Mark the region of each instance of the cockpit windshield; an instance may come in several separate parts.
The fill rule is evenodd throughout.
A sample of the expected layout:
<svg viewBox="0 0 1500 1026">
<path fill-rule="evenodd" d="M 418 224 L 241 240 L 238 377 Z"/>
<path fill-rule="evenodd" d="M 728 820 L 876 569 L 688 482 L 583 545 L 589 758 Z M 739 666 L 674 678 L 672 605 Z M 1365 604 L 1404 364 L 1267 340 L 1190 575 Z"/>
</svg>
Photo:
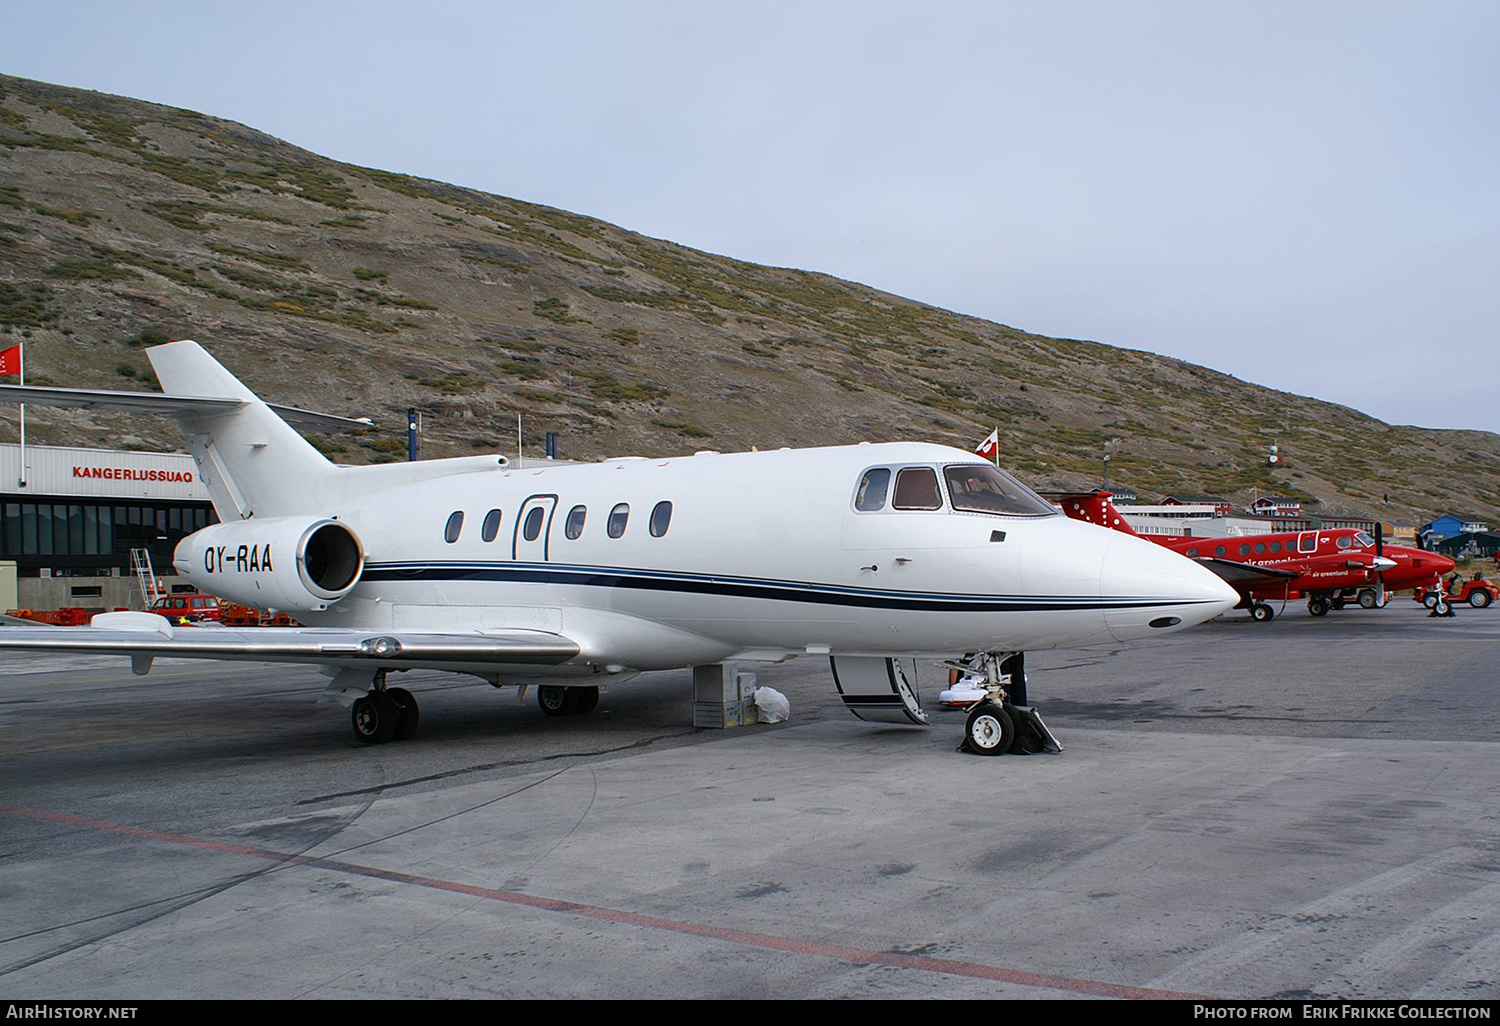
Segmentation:
<svg viewBox="0 0 1500 1026">
<path fill-rule="evenodd" d="M 1362 531 L 1355 535 L 1356 542 L 1362 547 L 1375 545 L 1374 540 L 1366 533 Z"/>
<path fill-rule="evenodd" d="M 1031 490 L 1008 474 L 989 464 L 977 463 L 946 466 L 944 470 L 953 510 L 962 511 L 1031 516 L 1053 515 L 1057 510 Z"/>
</svg>

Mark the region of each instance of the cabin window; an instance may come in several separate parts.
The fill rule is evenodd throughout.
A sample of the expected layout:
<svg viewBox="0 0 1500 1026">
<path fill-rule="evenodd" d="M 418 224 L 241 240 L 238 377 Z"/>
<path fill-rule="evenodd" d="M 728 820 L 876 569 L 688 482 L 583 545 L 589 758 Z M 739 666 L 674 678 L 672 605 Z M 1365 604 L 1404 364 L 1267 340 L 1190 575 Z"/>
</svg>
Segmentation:
<svg viewBox="0 0 1500 1026">
<path fill-rule="evenodd" d="M 1194 548 L 1187 550 L 1185 555 L 1190 558 L 1196 558 L 1199 553 L 1198 549 Z"/>
<path fill-rule="evenodd" d="M 539 537 L 546 512 L 542 506 L 537 506 L 528 511 L 523 526 L 523 538 L 529 542 L 534 541 Z"/>
<path fill-rule="evenodd" d="M 930 467 L 904 468 L 897 473 L 895 492 L 892 504 L 896 510 L 934 510 L 942 508 L 942 500 L 937 481 L 936 473 Z"/>
<path fill-rule="evenodd" d="M 1353 544 L 1352 538 L 1348 536 L 1339 536 L 1336 540 L 1336 546 L 1341 549 L 1350 548 Z"/>
<path fill-rule="evenodd" d="M 884 508 L 891 475 L 891 470 L 884 468 L 876 468 L 866 472 L 861 482 L 856 496 L 855 507 L 858 511 L 877 511 Z"/>
<path fill-rule="evenodd" d="M 1279 541 L 1270 543 L 1270 551 L 1274 554 L 1280 554 L 1282 547 Z"/>
<path fill-rule="evenodd" d="M 586 507 L 582 505 L 577 505 L 570 510 L 565 523 L 565 535 L 570 540 L 577 540 L 581 535 L 585 524 L 587 513 Z"/>
<path fill-rule="evenodd" d="M 1254 544 L 1254 551 L 1257 555 L 1266 553 L 1267 549 L 1267 544 L 1264 542 L 1259 542 Z"/>
<path fill-rule="evenodd" d="M 666 534 L 670 524 L 672 512 L 672 503 L 668 501 L 661 501 L 656 504 L 652 511 L 649 522 L 649 531 L 652 537 L 660 538 Z"/>
<path fill-rule="evenodd" d="M 457 541 L 461 533 L 465 513 L 461 511 L 454 511 L 447 520 L 444 532 L 444 538 L 446 542 L 451 544 Z"/>
<path fill-rule="evenodd" d="M 1055 514 L 1054 508 L 1017 480 L 990 464 L 978 463 L 944 467 L 951 505 L 955 510 L 976 512 L 1038 516 Z"/>
<path fill-rule="evenodd" d="M 1318 544 L 1318 538 L 1316 534 L 1311 532 L 1299 536 L 1298 545 L 1299 551 L 1304 552 L 1314 552 Z"/>
<path fill-rule="evenodd" d="M 481 535 L 484 542 L 488 543 L 494 541 L 498 533 L 502 516 L 501 509 L 491 509 L 486 515 L 482 525 Z"/>
<path fill-rule="evenodd" d="M 611 510 L 607 522 L 607 533 L 610 538 L 615 539 L 622 537 L 626 529 L 629 513 L 629 506 L 625 503 L 619 503 Z"/>
<path fill-rule="evenodd" d="M 1223 545 L 1217 545 L 1214 551 L 1215 556 L 1222 557 L 1226 555 L 1226 547 Z"/>
<path fill-rule="evenodd" d="M 1237 550 L 1240 555 L 1248 555 L 1250 552 L 1250 545 L 1247 543 L 1243 543 L 1239 545 Z"/>
</svg>

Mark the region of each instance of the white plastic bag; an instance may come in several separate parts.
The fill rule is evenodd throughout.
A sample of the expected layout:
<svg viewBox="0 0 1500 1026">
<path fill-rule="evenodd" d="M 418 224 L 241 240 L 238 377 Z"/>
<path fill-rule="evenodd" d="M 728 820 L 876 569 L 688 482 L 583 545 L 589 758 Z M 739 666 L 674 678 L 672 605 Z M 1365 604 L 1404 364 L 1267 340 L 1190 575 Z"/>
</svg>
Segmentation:
<svg viewBox="0 0 1500 1026">
<path fill-rule="evenodd" d="M 772 688 L 761 686 L 755 691 L 755 701 L 759 711 L 759 722 L 764 724 L 781 722 L 788 719 L 790 714 L 790 704 L 786 696 Z"/>
</svg>

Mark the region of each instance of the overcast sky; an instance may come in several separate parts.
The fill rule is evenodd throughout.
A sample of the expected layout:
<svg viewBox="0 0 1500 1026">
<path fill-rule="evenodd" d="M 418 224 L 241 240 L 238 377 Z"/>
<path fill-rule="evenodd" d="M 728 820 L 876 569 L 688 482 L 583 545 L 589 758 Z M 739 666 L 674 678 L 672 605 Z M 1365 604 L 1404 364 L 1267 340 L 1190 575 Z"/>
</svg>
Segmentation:
<svg viewBox="0 0 1500 1026">
<path fill-rule="evenodd" d="M 1393 423 L 1500 429 L 1500 2 L 1226 2 L 836 2 L 829 0 L 542 2 L 103 2 L 7 0 L 0 4 L 0 71 L 182 106 L 245 123 L 329 157 L 457 183 L 599 217 L 632 230 L 756 262 L 812 269 L 1043 334 L 1083 338 L 1180 357 L 1274 387 L 1344 403 Z"/>
</svg>

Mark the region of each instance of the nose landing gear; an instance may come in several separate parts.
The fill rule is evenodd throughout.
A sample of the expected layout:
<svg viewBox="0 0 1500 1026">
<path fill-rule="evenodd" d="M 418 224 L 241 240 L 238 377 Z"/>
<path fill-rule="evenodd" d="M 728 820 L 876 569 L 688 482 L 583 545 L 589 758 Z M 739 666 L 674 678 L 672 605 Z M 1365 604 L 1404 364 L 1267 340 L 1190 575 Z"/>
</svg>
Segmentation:
<svg viewBox="0 0 1500 1026">
<path fill-rule="evenodd" d="M 1026 704 L 1026 677 L 1024 667 L 1024 653 L 1016 652 L 980 653 L 966 662 L 948 663 L 973 678 L 978 678 L 978 687 L 987 692 L 986 697 L 970 708 L 960 750 L 983 755 L 998 755 L 1010 752 L 1029 754 L 1041 751 L 1060 752 L 1063 748 L 1045 725 L 1036 709 Z"/>
</svg>

